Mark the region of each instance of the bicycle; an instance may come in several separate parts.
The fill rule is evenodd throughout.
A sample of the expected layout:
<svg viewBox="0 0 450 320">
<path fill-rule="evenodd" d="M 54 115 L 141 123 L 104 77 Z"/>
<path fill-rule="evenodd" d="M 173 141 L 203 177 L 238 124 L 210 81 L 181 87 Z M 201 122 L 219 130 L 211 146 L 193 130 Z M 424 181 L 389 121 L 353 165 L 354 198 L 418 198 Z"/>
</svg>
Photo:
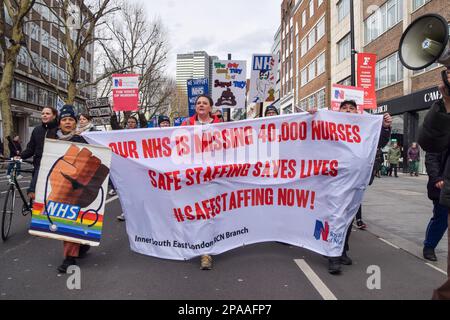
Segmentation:
<svg viewBox="0 0 450 320">
<path fill-rule="evenodd" d="M 6 241 L 9 235 L 10 230 L 12 222 L 12 217 L 15 212 L 16 198 L 16 191 L 17 191 L 23 203 L 22 210 L 22 215 L 25 216 L 31 213 L 33 201 L 31 199 L 29 203 L 23 193 L 17 180 L 18 172 L 18 167 L 21 162 L 32 163 L 27 161 L 21 160 L 12 160 L 10 161 L 5 161 L 5 163 L 14 163 L 11 173 L 11 177 L 8 182 L 8 189 L 6 193 L 5 201 L 3 206 L 1 226 L 1 236 L 3 241 Z M 33 173 L 33 170 L 22 170 L 21 168 L 20 172 Z"/>
</svg>

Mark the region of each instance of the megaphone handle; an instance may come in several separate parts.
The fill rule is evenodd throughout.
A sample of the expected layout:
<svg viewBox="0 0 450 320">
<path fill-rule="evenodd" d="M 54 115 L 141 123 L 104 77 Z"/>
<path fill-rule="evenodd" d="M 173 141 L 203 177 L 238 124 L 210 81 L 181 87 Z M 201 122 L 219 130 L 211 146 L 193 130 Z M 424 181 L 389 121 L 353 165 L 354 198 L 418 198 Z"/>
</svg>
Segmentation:
<svg viewBox="0 0 450 320">
<path fill-rule="evenodd" d="M 444 83 L 446 87 L 446 90 L 445 88 L 447 95 L 449 95 L 450 97 L 450 82 L 448 80 L 447 72 L 450 71 L 450 67 L 447 67 L 447 70 L 443 70 L 441 74 L 442 74 L 442 78 Z"/>
</svg>

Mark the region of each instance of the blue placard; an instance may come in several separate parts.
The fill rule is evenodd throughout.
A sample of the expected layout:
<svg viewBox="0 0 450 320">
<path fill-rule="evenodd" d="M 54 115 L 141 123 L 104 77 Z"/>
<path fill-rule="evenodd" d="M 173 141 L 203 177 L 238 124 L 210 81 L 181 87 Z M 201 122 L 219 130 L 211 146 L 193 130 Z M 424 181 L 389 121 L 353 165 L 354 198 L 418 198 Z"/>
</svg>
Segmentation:
<svg viewBox="0 0 450 320">
<path fill-rule="evenodd" d="M 181 125 L 184 121 L 188 119 L 188 117 L 178 117 L 174 119 L 174 125 L 175 127 L 180 126 L 181 126 Z"/>
<path fill-rule="evenodd" d="M 188 103 L 189 107 L 189 115 L 190 117 L 194 115 L 195 113 L 195 102 L 198 96 L 204 94 L 209 94 L 209 89 L 208 80 L 207 78 L 204 78 L 200 79 L 193 79 L 187 80 Z"/>
</svg>

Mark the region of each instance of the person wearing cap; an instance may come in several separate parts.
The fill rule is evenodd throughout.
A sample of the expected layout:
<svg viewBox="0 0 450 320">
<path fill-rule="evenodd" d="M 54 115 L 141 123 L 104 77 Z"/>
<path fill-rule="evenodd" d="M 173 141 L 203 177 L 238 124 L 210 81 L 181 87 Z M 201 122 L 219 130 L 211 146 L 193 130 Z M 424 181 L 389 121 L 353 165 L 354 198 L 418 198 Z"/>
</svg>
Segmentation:
<svg viewBox="0 0 450 320">
<path fill-rule="evenodd" d="M 81 136 L 76 133 L 77 125 L 77 118 L 73 106 L 69 105 L 64 105 L 60 112 L 59 121 L 59 128 L 57 132 L 57 139 L 60 140 L 73 142 L 80 143 L 87 143 L 85 139 Z M 76 258 L 82 258 L 87 252 L 90 248 L 90 246 L 66 241 L 64 241 L 64 259 L 62 264 L 58 267 L 58 271 L 62 273 L 66 273 L 68 267 L 72 265 L 76 265 Z"/>
<path fill-rule="evenodd" d="M 35 196 L 35 191 L 39 169 L 43 152 L 44 144 L 46 138 L 55 139 L 58 126 L 57 119 L 58 111 L 52 107 L 44 107 L 41 112 L 41 124 L 33 129 L 30 140 L 27 145 L 25 150 L 20 154 L 20 158 L 25 159 L 33 157 L 33 171 L 32 178 L 27 193 L 30 200 L 34 200 Z"/>
<path fill-rule="evenodd" d="M 161 127 L 171 127 L 171 125 L 170 118 L 164 115 L 160 115 L 158 118 L 158 126 Z"/>
<path fill-rule="evenodd" d="M 328 269 L 329 273 L 335 275 L 341 273 L 341 264 L 348 265 L 352 265 L 352 259 L 346 254 L 349 250 L 349 240 L 352 228 L 352 224 L 350 224 L 346 234 L 344 249 L 340 257 L 328 257 Z M 383 122 L 379 140 L 378 144 L 378 148 L 382 148 L 386 146 L 389 141 L 391 133 L 392 119 L 391 115 L 387 112 L 383 117 Z M 359 114 L 358 106 L 355 101 L 351 100 L 344 100 L 340 105 L 339 112 Z M 360 223 L 362 223 L 362 206 L 360 206 L 356 215 L 356 222 L 359 229 Z M 317 109 L 313 108 L 307 111 L 311 114 L 315 114 L 317 111 Z M 371 185 L 374 179 L 374 172 L 372 169 L 372 175 L 370 180 L 369 185 Z"/>
<path fill-rule="evenodd" d="M 274 106 L 268 106 L 265 111 L 265 112 L 264 116 L 267 117 L 275 116 L 279 115 L 278 109 Z"/>
</svg>

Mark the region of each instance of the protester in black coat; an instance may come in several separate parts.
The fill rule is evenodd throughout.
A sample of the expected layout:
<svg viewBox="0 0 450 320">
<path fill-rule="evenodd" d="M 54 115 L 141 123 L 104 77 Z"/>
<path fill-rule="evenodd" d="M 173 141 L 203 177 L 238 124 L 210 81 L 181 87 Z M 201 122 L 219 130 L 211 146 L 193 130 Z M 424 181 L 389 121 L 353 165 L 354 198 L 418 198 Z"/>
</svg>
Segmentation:
<svg viewBox="0 0 450 320">
<path fill-rule="evenodd" d="M 41 111 L 41 116 L 42 124 L 34 128 L 29 142 L 25 150 L 21 154 L 22 159 L 27 159 L 34 156 L 33 160 L 34 170 L 32 180 L 28 189 L 28 196 L 32 199 L 34 199 L 34 195 L 37 179 L 37 174 L 39 171 L 40 164 L 43 152 L 44 146 L 45 138 L 55 139 L 58 126 L 56 118 L 58 113 L 56 109 L 52 107 L 46 107 Z"/>
<path fill-rule="evenodd" d="M 426 116 L 419 135 L 419 143 L 426 152 L 438 153 L 443 152 L 450 147 L 450 88 L 446 88 L 446 85 L 440 85 L 440 91 L 443 96 L 442 100 L 436 102 Z M 444 181 L 440 195 L 440 204 L 449 208 L 450 206 L 450 157 L 447 158 L 443 175 Z M 450 277 L 445 284 L 436 290 L 433 295 L 433 299 L 446 299 L 450 300 Z M 448 253 L 448 266 L 447 275 L 450 276 L 450 251 Z M 446 80 L 450 82 L 450 69 L 448 69 L 446 74 L 447 78 Z M 450 237 L 448 237 L 449 241 L 448 249 L 450 250 Z"/>
</svg>

